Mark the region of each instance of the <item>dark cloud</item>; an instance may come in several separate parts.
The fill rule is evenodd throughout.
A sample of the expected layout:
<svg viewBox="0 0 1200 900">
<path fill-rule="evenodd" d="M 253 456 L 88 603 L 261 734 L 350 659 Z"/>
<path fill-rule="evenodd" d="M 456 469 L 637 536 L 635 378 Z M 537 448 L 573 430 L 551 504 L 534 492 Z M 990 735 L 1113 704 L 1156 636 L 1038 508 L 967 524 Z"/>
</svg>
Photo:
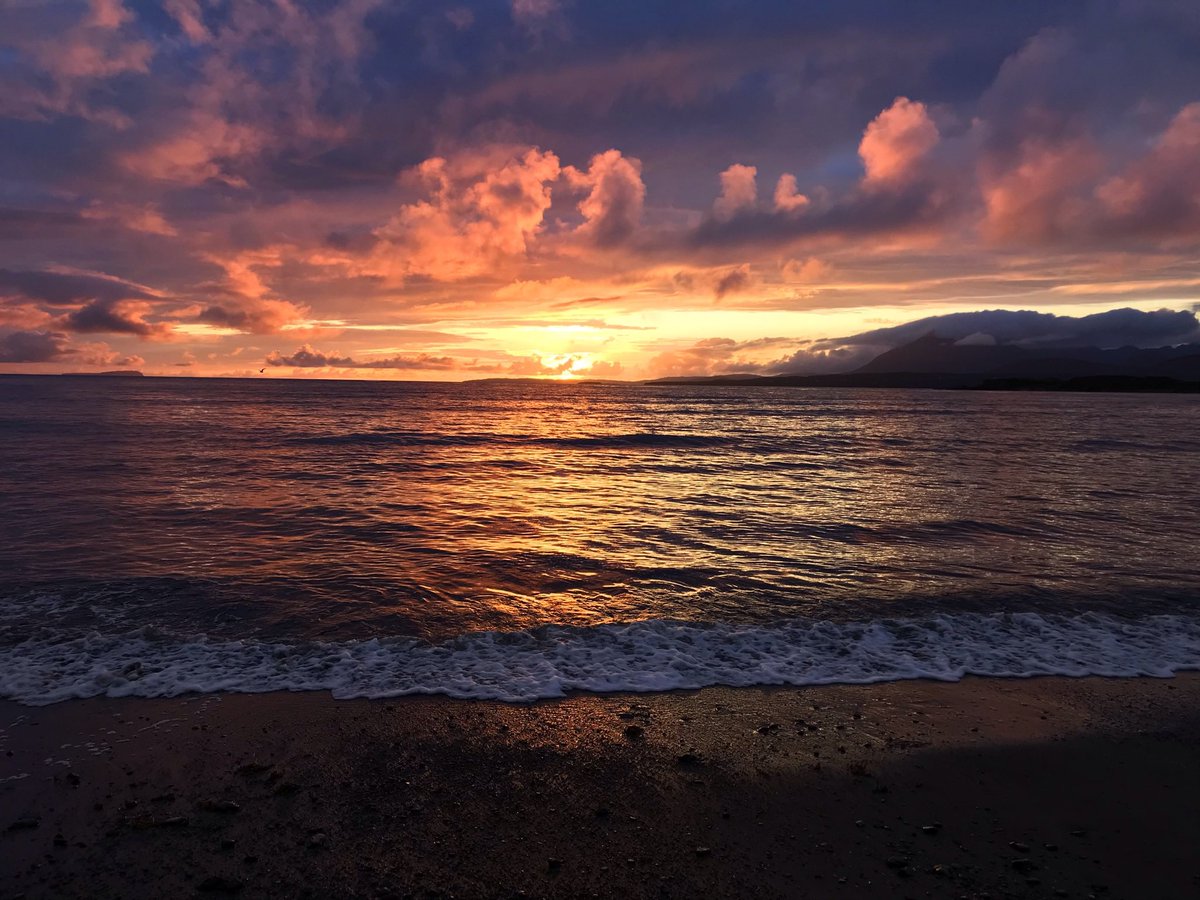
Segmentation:
<svg viewBox="0 0 1200 900">
<path fill-rule="evenodd" d="M 248 298 L 233 304 L 224 305 L 214 304 L 203 309 L 195 320 L 205 324 L 251 333 L 272 333 L 299 317 L 299 309 L 287 301 L 275 300 L 261 300 Z"/>
<path fill-rule="evenodd" d="M 0 363 L 40 363 L 58 360 L 69 352 L 67 335 L 58 332 L 40 331 L 20 331 L 0 335 Z"/>
<path fill-rule="evenodd" d="M 265 361 L 269 366 L 289 366 L 306 368 L 335 367 L 354 367 L 358 365 L 354 360 L 348 357 L 339 357 L 319 351 L 309 345 L 303 345 L 292 354 L 285 356 L 276 351 L 270 354 Z"/>
<path fill-rule="evenodd" d="M 714 288 L 716 297 L 720 299 L 729 294 L 744 290 L 751 283 L 751 275 L 748 266 L 739 266 L 720 276 L 717 280 Z"/>
<path fill-rule="evenodd" d="M 760 248 L 768 251 L 803 239 L 826 238 L 853 239 L 937 228 L 962 209 L 966 197 L 931 179 L 904 186 L 900 189 L 869 192 L 857 191 L 826 204 L 814 203 L 798 211 L 753 209 L 737 214 L 726 220 L 708 218 L 685 238 L 686 245 L 693 250 Z"/>
<path fill-rule="evenodd" d="M 94 301 L 70 313 L 58 320 L 58 324 L 66 330 L 83 333 L 106 333 L 125 334 L 148 337 L 164 334 L 167 329 L 164 325 L 148 322 L 142 316 L 142 311 L 121 302 Z"/>
<path fill-rule="evenodd" d="M 10 241 L 25 240 L 68 234 L 83 223 L 83 219 L 76 213 L 47 210 L 12 208 L 0 208 L 0 240 Z"/>
<path fill-rule="evenodd" d="M 1037 312 L 1030 310 L 992 310 L 957 313 L 928 317 L 894 327 L 877 329 L 842 338 L 819 342 L 819 347 L 852 346 L 888 347 L 901 345 L 930 333 L 956 340 L 992 341 L 998 344 L 1015 344 L 1045 346 L 1094 346 L 1106 348 L 1130 345 L 1142 347 L 1166 346 L 1200 340 L 1200 323 L 1195 312 L 1163 309 L 1152 311 L 1123 308 L 1078 317 Z"/>
<path fill-rule="evenodd" d="M 154 300 L 159 298 L 140 286 L 115 278 L 105 276 L 49 271 L 18 271 L 0 268 L 0 294 L 18 295 L 37 302 L 56 306 L 71 305 L 83 302 L 94 301 L 107 304 L 126 299 Z"/>
<path fill-rule="evenodd" d="M 412 370 L 446 370 L 458 368 L 459 362 L 451 357 L 426 354 L 399 355 L 376 360 L 358 361 L 349 357 L 341 357 L 321 351 L 307 344 L 297 349 L 294 353 L 285 356 L 275 351 L 266 358 L 267 366 L 289 366 L 303 368 L 325 368 L 391 369 Z"/>
</svg>

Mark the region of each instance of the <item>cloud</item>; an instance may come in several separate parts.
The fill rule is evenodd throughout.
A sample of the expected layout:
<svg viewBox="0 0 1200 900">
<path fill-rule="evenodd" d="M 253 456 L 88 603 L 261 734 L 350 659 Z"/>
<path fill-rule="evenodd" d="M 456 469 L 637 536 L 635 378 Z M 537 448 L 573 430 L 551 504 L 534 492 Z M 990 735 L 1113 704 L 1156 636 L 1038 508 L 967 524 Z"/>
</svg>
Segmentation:
<svg viewBox="0 0 1200 900">
<path fill-rule="evenodd" d="M 877 355 L 878 349 L 866 346 L 838 346 L 821 348 L 810 342 L 806 342 L 790 355 L 770 361 L 762 367 L 763 374 L 799 374 L 803 375 L 840 373 L 850 371 L 864 364 Z"/>
<path fill-rule="evenodd" d="M 1102 160 L 1097 149 L 1087 136 L 1077 135 L 1053 141 L 1033 136 L 1021 141 L 1015 151 L 1000 159 L 986 155 L 981 160 L 979 178 L 985 206 L 982 228 L 984 235 L 995 241 L 1042 241 L 1058 239 L 1085 231 L 1089 226 L 1087 205 L 1079 195 L 1102 169 Z"/>
<path fill-rule="evenodd" d="M 89 343 L 73 347 L 68 351 L 70 360 L 76 363 L 93 366 L 131 368 L 142 367 L 145 363 L 145 359 L 140 356 L 113 350 L 103 343 Z"/>
<path fill-rule="evenodd" d="M 148 303 L 132 300 L 97 300 L 67 314 L 56 321 L 57 326 L 70 331 L 85 333 L 111 333 L 135 335 L 144 338 L 163 337 L 170 333 L 169 325 L 145 321 L 145 316 L 153 309 Z"/>
<path fill-rule="evenodd" d="M 37 363 L 54 361 L 61 358 L 67 353 L 69 342 L 67 336 L 60 332 L 38 331 L 20 331 L 0 335 L 0 363 Z"/>
<path fill-rule="evenodd" d="M 37 270 L 16 271 L 0 269 L 0 298 L 7 299 L 5 320 L 30 322 L 52 320 L 55 327 L 62 330 L 85 333 L 109 332 L 151 338 L 167 336 L 171 328 L 165 323 L 147 321 L 147 317 L 164 298 L 149 289 L 115 277 L 95 273 Z"/>
<path fill-rule="evenodd" d="M 285 356 L 275 351 L 266 358 L 266 364 L 275 367 L 288 366 L 302 368 L 327 368 L 394 369 L 427 370 L 445 370 L 458 368 L 458 362 L 451 357 L 426 354 L 399 355 L 375 360 L 358 361 L 350 357 L 340 357 L 319 350 L 305 343 L 292 354 Z"/>
<path fill-rule="evenodd" d="M 757 168 L 753 166 L 734 164 L 719 174 L 721 191 L 713 206 L 713 216 L 719 221 L 728 221 L 739 213 L 753 209 L 757 201 L 757 188 L 756 184 Z"/>
<path fill-rule="evenodd" d="M 81 215 L 84 219 L 115 222 L 133 231 L 168 237 L 176 236 L 178 232 L 164 217 L 161 211 L 153 204 L 148 203 L 141 205 L 119 203 L 109 204 L 94 201 L 91 205 L 82 211 Z"/>
<path fill-rule="evenodd" d="M 46 11 L 47 18 L 54 21 L 50 29 L 22 28 L 21 10 L 17 10 L 6 29 L 6 43 L 29 68 L 9 68 L 13 75 L 0 93 L 0 115 L 29 119 L 47 119 L 60 115 L 71 115 L 117 128 L 127 128 L 131 120 L 110 102 L 103 101 L 104 93 L 96 86 L 121 76 L 148 73 L 154 50 L 153 45 L 140 37 L 133 25 L 134 15 L 117 0 L 91 0 L 86 15 L 80 16 L 73 11 L 51 8 Z"/>
<path fill-rule="evenodd" d="M 718 300 L 729 294 L 740 292 L 751 284 L 751 274 L 749 265 L 741 265 L 726 272 L 717 279 L 714 290 Z"/>
<path fill-rule="evenodd" d="M 1117 234 L 1131 233 L 1172 236 L 1197 235 L 1200 230 L 1200 101 L 1185 106 L 1178 112 L 1147 154 L 1129 165 L 1123 172 L 1101 183 L 1095 192 L 1107 219 L 1106 229 Z"/>
<path fill-rule="evenodd" d="M 793 338 L 768 337 L 742 341 L 726 337 L 715 337 L 699 340 L 692 344 L 663 351 L 650 360 L 648 368 L 653 377 L 660 377 L 738 373 L 760 373 L 768 370 L 771 356 L 779 352 L 780 348 L 793 347 L 800 342 Z"/>
<path fill-rule="evenodd" d="M 780 275 L 783 282 L 800 283 L 808 283 L 830 278 L 832 274 L 832 266 L 827 262 L 816 257 L 810 257 L 802 260 L 794 259 L 787 260 L 780 266 Z"/>
<path fill-rule="evenodd" d="M 86 301 L 97 301 L 107 303 L 130 299 L 153 300 L 160 299 L 158 295 L 147 288 L 115 277 L 91 273 L 43 270 L 20 270 L 0 269 L 0 296 L 22 296 L 31 300 L 53 306 L 70 305 Z"/>
<path fill-rule="evenodd" d="M 87 343 L 73 346 L 67 334 L 53 331 L 38 330 L 34 331 L 18 331 L 0 335 L 0 363 L 17 364 L 32 364 L 65 361 L 86 365 L 131 367 L 143 365 L 145 361 L 142 357 L 114 351 L 103 343 Z"/>
<path fill-rule="evenodd" d="M 889 108 L 883 111 L 867 126 L 859 145 L 859 154 L 865 169 L 864 184 L 869 187 L 894 185 L 910 180 L 940 138 L 938 128 L 929 116 L 927 108 L 923 103 L 910 101 L 907 97 L 897 97 Z"/>
<path fill-rule="evenodd" d="M 800 210 L 809 205 L 810 199 L 805 195 L 798 192 L 796 178 L 793 174 L 785 173 L 778 180 L 774 193 L 774 203 L 777 210 L 784 212 L 790 212 Z"/>
<path fill-rule="evenodd" d="M 932 332 L 949 339 L 979 341 L 985 336 L 1000 344 L 1051 346 L 1095 346 L 1106 348 L 1129 345 L 1152 347 L 1200 341 L 1200 323 L 1195 312 L 1164 309 L 1151 311 L 1123 308 L 1078 317 L 1045 313 L 1029 310 L 990 310 L 954 313 L 923 318 L 897 326 L 871 330 L 847 337 L 818 342 L 819 347 L 843 345 L 898 346 Z"/>
<path fill-rule="evenodd" d="M 164 0 L 163 6 L 166 11 L 176 23 L 182 33 L 194 44 L 201 44 L 211 40 L 212 35 L 204 23 L 203 13 L 198 0 Z"/>
<path fill-rule="evenodd" d="M 305 311 L 289 301 L 266 298 L 243 298 L 229 303 L 213 304 L 201 310 L 196 316 L 197 322 L 244 332 L 262 334 L 273 333 L 302 319 Z"/>
<path fill-rule="evenodd" d="M 562 38 L 568 35 L 567 21 L 560 4 L 559 0 L 511 0 L 511 13 L 514 22 L 520 26 L 530 35 L 536 38 L 541 38 L 549 34 Z"/>
<path fill-rule="evenodd" d="M 558 0 L 511 0 L 511 10 L 514 18 L 521 21 L 545 18 L 558 12 L 560 8 Z"/>
<path fill-rule="evenodd" d="M 567 354 L 552 356 L 533 354 L 521 356 L 502 354 L 499 361 L 491 362 L 425 353 L 400 354 L 365 360 L 322 351 L 306 343 L 289 356 L 273 351 L 265 360 L 267 366 L 317 369 L 400 370 L 443 372 L 457 371 L 468 374 L 513 377 L 556 377 L 566 375 L 596 377 L 615 377 L 623 371 L 621 362 L 593 359 L 585 354 Z"/>
<path fill-rule="evenodd" d="M 145 178 L 187 186 L 199 186 L 212 179 L 233 186 L 245 186 L 245 180 L 236 173 L 235 162 L 258 154 L 266 148 L 270 137 L 263 128 L 247 123 L 233 122 L 220 113 L 204 109 L 192 109 L 177 117 L 176 123 L 166 135 L 155 139 L 146 145 L 126 152 L 119 157 L 119 162 L 129 173 Z"/>
<path fill-rule="evenodd" d="M 197 187 L 210 183 L 246 189 L 253 177 L 268 174 L 272 168 L 335 149 L 349 137 L 351 120 L 367 97 L 360 89 L 359 61 L 374 44 L 364 22 L 383 0 L 339 0 L 318 4 L 260 2 L 245 0 L 207 11 L 193 0 L 172 0 L 164 6 L 172 24 L 187 40 L 177 42 L 173 70 L 154 73 L 160 81 L 140 89 L 157 101 L 153 115 L 143 115 L 113 158 L 131 180 L 159 182 L 161 186 Z"/>
<path fill-rule="evenodd" d="M 205 259 L 224 270 L 224 280 L 215 285 L 205 285 L 205 293 L 219 293 L 226 298 L 202 307 L 193 313 L 197 322 L 252 333 L 272 333 L 305 318 L 306 309 L 288 299 L 277 296 L 270 280 L 281 271 L 293 250 L 283 246 L 268 246 L 253 250 L 242 251 L 228 255 L 207 253 Z"/>
<path fill-rule="evenodd" d="M 558 156 L 535 147 L 519 148 L 492 147 L 484 150 L 426 160 L 407 176 L 426 197 L 402 207 L 390 222 L 375 232 L 382 244 L 373 251 L 373 261 L 383 270 L 406 276 L 419 275 L 447 282 L 493 273 L 497 269 L 523 256 L 542 227 L 544 214 L 551 205 L 551 185 L 561 175 Z"/>
<path fill-rule="evenodd" d="M 637 229 L 642 218 L 646 189 L 641 176 L 642 166 L 640 160 L 623 156 L 619 150 L 612 149 L 593 156 L 586 172 L 569 166 L 562 171 L 571 187 L 590 191 L 577 205 L 585 221 L 576 232 L 602 247 L 610 247 L 627 241 Z"/>
<path fill-rule="evenodd" d="M 266 364 L 270 366 L 317 367 L 352 367 L 358 364 L 350 357 L 339 357 L 320 351 L 310 345 L 306 344 L 296 350 L 293 354 L 285 356 L 276 351 L 271 353 L 265 360 Z"/>
<path fill-rule="evenodd" d="M 700 223 L 684 240 L 694 250 L 753 247 L 764 251 L 809 240 L 854 240 L 873 235 L 939 235 L 966 204 L 959 173 L 945 166 L 935 172 L 929 160 L 941 137 L 924 104 L 900 96 L 865 127 L 859 145 L 859 155 L 865 170 L 861 179 L 838 195 L 821 188 L 814 193 L 820 200 L 799 191 L 796 176 L 785 172 L 776 185 L 772 210 L 758 208 L 755 180 L 758 171 L 754 166 L 735 165 L 721 173 L 722 192 L 714 205 L 712 216 Z"/>
</svg>

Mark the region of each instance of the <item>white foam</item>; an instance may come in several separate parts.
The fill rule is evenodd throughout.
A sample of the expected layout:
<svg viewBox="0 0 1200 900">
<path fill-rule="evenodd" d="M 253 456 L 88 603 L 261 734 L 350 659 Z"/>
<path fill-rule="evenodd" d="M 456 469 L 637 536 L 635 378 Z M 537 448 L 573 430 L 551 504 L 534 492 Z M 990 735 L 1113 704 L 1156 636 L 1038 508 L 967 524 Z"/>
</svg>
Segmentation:
<svg viewBox="0 0 1200 900">
<path fill-rule="evenodd" d="M 0 695 L 34 705 L 96 695 L 166 697 L 190 693 L 330 690 L 338 698 L 431 694 L 519 702 L 561 696 L 570 691 L 658 691 L 720 685 L 806 685 L 877 682 L 918 678 L 954 681 L 968 675 L 1018 677 L 1045 675 L 1168 676 L 1180 670 L 1200 669 L 1200 619 L 1170 615 L 1126 619 L 1097 614 L 1066 616 L 1015 614 L 960 614 L 851 623 L 797 620 L 766 625 L 699 624 L 657 620 L 583 628 L 549 626 L 526 632 L 470 634 L 438 645 L 403 639 L 298 644 L 177 638 L 148 630 L 118 637 L 96 634 L 65 641 L 38 640 L 0 648 Z"/>
</svg>

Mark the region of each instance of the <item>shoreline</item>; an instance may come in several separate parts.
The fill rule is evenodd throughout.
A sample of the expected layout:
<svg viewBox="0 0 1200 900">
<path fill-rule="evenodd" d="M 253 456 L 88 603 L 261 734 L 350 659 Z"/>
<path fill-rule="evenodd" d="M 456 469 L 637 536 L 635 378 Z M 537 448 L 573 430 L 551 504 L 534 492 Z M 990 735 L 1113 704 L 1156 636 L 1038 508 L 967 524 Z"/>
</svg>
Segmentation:
<svg viewBox="0 0 1200 900">
<path fill-rule="evenodd" d="M 1200 673 L 1166 679 L 1045 678 L 914 681 L 817 687 L 721 688 L 646 694 L 580 694 L 523 705 L 422 696 L 387 700 L 333 700 L 328 693 L 210 694 L 167 699 L 95 698 L 35 707 L 0 701 L 0 705 L 0 879 L 9 894 L 27 897 L 293 896 L 996 897 L 1193 897 L 1200 888 L 1200 819 Z"/>
</svg>

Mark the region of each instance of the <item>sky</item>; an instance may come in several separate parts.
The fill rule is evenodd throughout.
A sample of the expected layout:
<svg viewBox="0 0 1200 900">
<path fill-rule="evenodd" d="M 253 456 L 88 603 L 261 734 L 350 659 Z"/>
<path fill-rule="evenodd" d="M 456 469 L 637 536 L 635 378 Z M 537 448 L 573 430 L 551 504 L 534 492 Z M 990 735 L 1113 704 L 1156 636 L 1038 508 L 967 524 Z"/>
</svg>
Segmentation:
<svg viewBox="0 0 1200 900">
<path fill-rule="evenodd" d="M 1200 4 L 1193 0 L 967 3 L 883 0 L 722 2 L 507 0 L 483 3 L 363 0 L 165 0 L 161 2 L 0 0 L 0 373 L 137 369 L 147 374 L 460 380 L 480 377 L 635 378 L 728 372 L 844 371 L 913 333 L 948 323 L 974 341 L 1099 340 L 1148 346 L 1200 339 Z"/>
</svg>

